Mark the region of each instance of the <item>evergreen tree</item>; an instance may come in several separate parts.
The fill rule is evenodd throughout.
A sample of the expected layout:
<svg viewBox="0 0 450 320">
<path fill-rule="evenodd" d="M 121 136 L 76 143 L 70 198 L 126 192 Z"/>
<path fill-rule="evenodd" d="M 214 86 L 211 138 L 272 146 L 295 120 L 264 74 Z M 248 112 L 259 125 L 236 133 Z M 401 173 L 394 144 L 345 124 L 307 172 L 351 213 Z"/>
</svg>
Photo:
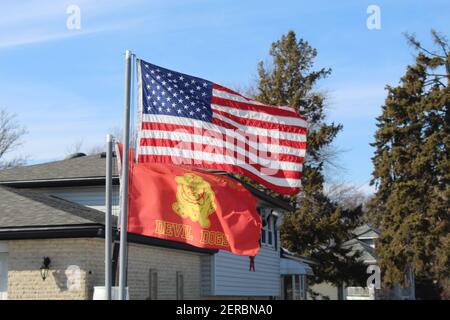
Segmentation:
<svg viewBox="0 0 450 320">
<path fill-rule="evenodd" d="M 298 42 L 294 32 L 290 31 L 287 35 L 283 35 L 280 40 L 273 43 L 270 52 L 272 63 L 268 66 L 261 62 L 258 69 L 259 76 L 257 90 L 256 99 L 264 103 L 275 105 L 288 105 L 298 108 L 300 113 L 308 119 L 307 152 L 302 174 L 302 190 L 298 197 L 290 199 L 296 204 L 296 211 L 287 215 L 281 231 L 282 243 L 288 249 L 298 254 L 315 259 L 319 264 L 315 269 L 315 277 L 314 282 L 328 281 L 337 285 L 341 285 L 345 282 L 349 282 L 356 277 L 366 278 L 367 276 L 361 264 L 356 263 L 357 255 L 351 255 L 348 249 L 344 249 L 341 244 L 353 237 L 351 232 L 359 222 L 361 208 L 351 209 L 344 209 L 324 195 L 324 165 L 328 159 L 330 145 L 343 126 L 339 124 L 327 123 L 324 108 L 325 96 L 315 91 L 316 82 L 330 75 L 331 70 L 326 68 L 312 70 L 317 51 L 301 38 Z"/>
<path fill-rule="evenodd" d="M 377 250 L 385 284 L 404 283 L 405 275 L 409 270 L 413 270 L 418 284 L 416 292 L 418 297 L 425 294 L 430 298 L 432 292 L 443 292 L 449 282 L 450 258 L 450 211 L 449 207 L 450 187 L 450 115 L 449 111 L 450 99 L 450 52 L 448 42 L 436 32 L 432 30 L 432 37 L 439 50 L 435 52 L 425 49 L 413 36 L 407 35 L 408 40 L 418 51 L 414 65 L 408 66 L 405 74 L 397 87 L 387 87 L 388 94 L 377 124 L 374 146 L 376 150 L 373 159 L 374 167 L 372 184 L 376 186 L 376 193 L 369 206 L 370 216 L 380 228 L 382 232 L 377 244 Z"/>
</svg>

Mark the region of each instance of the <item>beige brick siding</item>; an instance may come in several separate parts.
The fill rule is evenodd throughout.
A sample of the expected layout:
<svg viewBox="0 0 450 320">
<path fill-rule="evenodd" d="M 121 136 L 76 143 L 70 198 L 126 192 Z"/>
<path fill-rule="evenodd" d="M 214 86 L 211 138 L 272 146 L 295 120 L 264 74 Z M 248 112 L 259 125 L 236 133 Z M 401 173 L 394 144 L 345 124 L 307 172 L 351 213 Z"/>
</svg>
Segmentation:
<svg viewBox="0 0 450 320">
<path fill-rule="evenodd" d="M 176 271 L 182 271 L 184 280 L 184 299 L 200 299 L 200 255 L 192 253 L 167 249 L 153 247 L 149 250 L 142 245 L 131 245 L 129 249 L 130 263 L 128 273 L 128 281 L 131 299 L 142 299 L 147 297 L 149 292 L 149 269 L 156 269 L 158 273 L 158 299 L 176 299 Z"/>
<path fill-rule="evenodd" d="M 21 240 L 9 241 L 8 286 L 8 299 L 92 299 L 94 286 L 104 286 L 104 239 L 52 239 L 50 240 Z M 176 299 L 176 272 L 181 271 L 184 276 L 184 299 L 200 299 L 200 262 L 201 254 L 171 249 L 135 244 L 129 244 L 129 260 L 128 281 L 131 299 L 147 299 L 149 292 L 149 269 L 156 269 L 158 273 L 158 299 Z M 68 266 L 79 266 L 80 283 L 67 286 Z M 49 276 L 44 282 L 41 278 L 39 269 L 44 256 L 51 257 L 51 262 Z"/>
<path fill-rule="evenodd" d="M 8 299 L 88 299 L 88 289 L 86 285 L 88 259 L 87 250 L 90 241 L 85 239 L 59 239 L 57 240 L 39 240 L 9 241 L 8 245 L 9 249 L 8 274 Z M 77 265 L 81 268 L 80 277 L 79 288 L 70 290 L 67 286 L 67 282 L 66 269 L 71 265 Z M 40 267 L 44 256 L 50 257 L 51 261 L 51 271 L 45 281 L 42 280 L 40 274 Z"/>
</svg>

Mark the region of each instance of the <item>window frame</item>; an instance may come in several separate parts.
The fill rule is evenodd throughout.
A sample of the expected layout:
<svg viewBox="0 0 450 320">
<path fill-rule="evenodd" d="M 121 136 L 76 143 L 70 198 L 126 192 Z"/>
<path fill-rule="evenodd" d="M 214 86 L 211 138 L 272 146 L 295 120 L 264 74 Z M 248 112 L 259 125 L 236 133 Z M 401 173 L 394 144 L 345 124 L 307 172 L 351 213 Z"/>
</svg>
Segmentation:
<svg viewBox="0 0 450 320">
<path fill-rule="evenodd" d="M 0 280 L 2 281 L 2 285 L 4 285 L 4 287 L 5 291 L 0 291 L 0 300 L 5 300 L 7 299 L 8 289 L 8 281 L 9 265 L 8 267 L 9 260 L 8 262 L 9 258 L 8 252 L 4 252 L 0 251 L 0 255 L 3 261 L 0 265 Z"/>
<path fill-rule="evenodd" d="M 274 217 L 270 214 L 266 217 L 266 224 L 262 226 L 261 232 L 261 236 L 260 241 L 262 246 L 276 250 L 277 238 L 277 233 L 275 225 Z M 271 242 L 273 243 L 269 243 L 269 237 L 270 239 L 269 233 L 271 236 Z"/>
<path fill-rule="evenodd" d="M 183 272 L 179 271 L 177 271 L 176 274 L 176 299 L 179 300 L 184 300 L 184 279 Z"/>
<path fill-rule="evenodd" d="M 148 300 L 157 300 L 158 298 L 158 271 L 155 269 L 151 269 L 153 268 L 149 269 L 149 284 L 148 289 L 149 291 Z"/>
</svg>

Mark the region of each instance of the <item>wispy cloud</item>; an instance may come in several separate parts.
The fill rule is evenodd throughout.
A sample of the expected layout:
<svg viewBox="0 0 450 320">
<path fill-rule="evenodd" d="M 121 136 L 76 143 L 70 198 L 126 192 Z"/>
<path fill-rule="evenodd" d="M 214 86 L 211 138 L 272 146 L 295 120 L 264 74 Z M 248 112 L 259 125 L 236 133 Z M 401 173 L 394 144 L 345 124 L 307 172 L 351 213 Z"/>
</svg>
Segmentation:
<svg viewBox="0 0 450 320">
<path fill-rule="evenodd" d="M 380 108 L 383 103 L 386 96 L 386 92 L 384 88 L 385 84 L 374 84 L 363 86 L 359 84 L 345 84 L 345 87 L 329 91 L 328 95 L 330 103 L 330 117 L 348 118 L 363 117 L 376 117 L 380 112 Z"/>
<path fill-rule="evenodd" d="M 0 22 L 0 49 L 6 49 L 24 45 L 43 43 L 111 31 L 127 28 L 134 25 L 137 21 L 125 21 L 117 19 L 105 19 L 108 14 L 115 13 L 136 2 L 136 0 L 126 1 L 120 1 L 116 0 L 108 1 L 103 0 L 97 1 L 77 0 L 79 1 L 30 0 L 19 3 L 11 1 L 1 5 Z M 78 5 L 81 11 L 81 29 L 77 30 L 69 30 L 66 25 L 66 21 L 69 16 L 66 9 L 73 4 Z"/>
<path fill-rule="evenodd" d="M 64 32 L 39 32 L 32 34 L 24 34 L 10 37 L 6 39 L 4 38 L 0 38 L 0 49 L 12 48 L 18 46 L 48 42 L 67 39 L 103 32 L 116 30 L 121 28 L 121 25 L 113 26 L 115 25 L 110 25 L 110 26 L 94 28 L 87 29 L 83 29 L 78 31 Z"/>
<path fill-rule="evenodd" d="M 3 93 L 0 97 L 0 107 L 7 108 L 8 112 L 16 114 L 18 122 L 22 124 L 27 128 L 28 134 L 24 137 L 22 146 L 17 152 L 13 152 L 8 156 L 12 157 L 22 154 L 30 155 L 30 161 L 37 162 L 50 159 L 62 159 L 68 147 L 76 141 L 82 140 L 84 147 L 89 148 L 103 143 L 105 135 L 109 129 L 115 126 L 121 115 L 121 102 L 101 98 L 94 100 L 87 98 L 75 89 L 44 83 L 38 84 L 24 81 L 14 82 L 0 82 Z M 25 96 L 23 88 L 27 88 Z M 105 112 L 102 110 L 110 110 Z"/>
</svg>

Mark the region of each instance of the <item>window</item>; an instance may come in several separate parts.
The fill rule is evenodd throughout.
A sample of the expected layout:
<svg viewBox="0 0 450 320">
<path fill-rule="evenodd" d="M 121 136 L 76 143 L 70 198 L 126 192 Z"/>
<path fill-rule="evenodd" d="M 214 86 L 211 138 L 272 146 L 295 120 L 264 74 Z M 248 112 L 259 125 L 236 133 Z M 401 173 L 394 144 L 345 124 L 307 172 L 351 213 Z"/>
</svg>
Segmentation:
<svg viewBox="0 0 450 320">
<path fill-rule="evenodd" d="M 158 284 L 158 275 L 157 270 L 153 269 L 149 269 L 149 293 L 148 300 L 157 300 Z"/>
<path fill-rule="evenodd" d="M 292 277 L 289 275 L 284 275 L 283 277 L 282 275 L 283 287 L 283 299 L 286 300 L 293 300 L 292 293 Z"/>
<path fill-rule="evenodd" d="M 7 298 L 8 284 L 8 253 L 0 252 L 0 300 L 6 300 Z"/>
<path fill-rule="evenodd" d="M 300 278 L 300 299 L 303 300 L 307 300 L 307 288 L 306 275 L 303 274 L 299 276 Z"/>
<path fill-rule="evenodd" d="M 269 216 L 264 219 L 263 217 L 263 227 L 261 231 L 261 241 L 262 245 L 269 246 L 267 247 L 275 248 L 276 238 L 275 240 L 276 235 L 273 217 L 269 215 Z"/>
<path fill-rule="evenodd" d="M 183 300 L 184 298 L 184 280 L 183 273 L 181 272 L 177 272 L 176 275 L 176 299 L 179 300 Z"/>
<path fill-rule="evenodd" d="M 295 283 L 295 300 L 301 300 L 301 289 L 302 291 L 301 284 L 301 275 L 293 275 Z"/>
<path fill-rule="evenodd" d="M 306 276 L 304 275 L 293 274 L 289 275 L 282 275 L 282 284 L 283 294 L 282 298 L 286 300 L 307 300 L 307 291 Z"/>
</svg>

